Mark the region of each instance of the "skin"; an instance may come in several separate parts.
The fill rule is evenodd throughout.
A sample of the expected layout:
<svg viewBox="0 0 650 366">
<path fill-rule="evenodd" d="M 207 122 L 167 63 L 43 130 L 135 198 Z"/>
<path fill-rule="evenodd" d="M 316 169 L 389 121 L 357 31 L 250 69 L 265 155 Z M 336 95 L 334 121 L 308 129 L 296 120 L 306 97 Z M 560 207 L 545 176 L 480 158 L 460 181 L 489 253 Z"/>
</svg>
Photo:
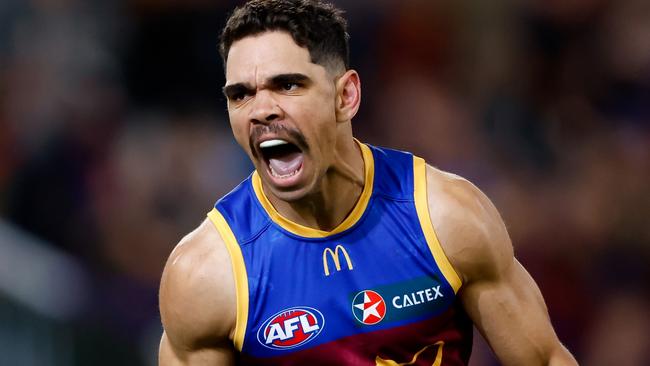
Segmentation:
<svg viewBox="0 0 650 366">
<path fill-rule="evenodd" d="M 360 151 L 352 137 L 351 120 L 358 110 L 360 99 L 360 84 L 358 74 L 352 70 L 346 72 L 342 69 L 327 70 L 323 66 L 311 63 L 309 51 L 296 45 L 289 34 L 282 32 L 268 32 L 258 36 L 245 38 L 234 43 L 229 52 L 226 70 L 226 85 L 224 89 L 228 98 L 228 110 L 234 137 L 250 157 L 262 179 L 264 190 L 272 204 L 289 219 L 306 226 L 321 227 L 327 230 L 333 228 L 344 219 L 353 207 L 363 188 L 363 162 Z M 309 148 L 304 153 L 304 161 L 300 181 L 288 187 L 283 187 L 275 184 L 259 152 L 251 148 L 251 137 L 257 131 L 270 131 L 269 125 L 298 130 L 306 141 Z M 280 75 L 304 75 L 305 80 L 298 85 L 272 82 Z M 286 134 L 264 133 L 261 139 L 287 138 Z M 235 94 L 229 92 L 232 88 L 239 89 Z"/>
<path fill-rule="evenodd" d="M 360 105 L 360 81 L 356 72 L 323 67 L 310 62 L 309 51 L 296 45 L 288 34 L 276 31 L 242 39 L 234 43 L 228 55 L 226 91 L 231 124 L 235 138 L 249 155 L 260 173 L 264 190 L 274 206 L 283 216 L 303 225 L 322 230 L 330 230 L 343 221 L 360 196 L 364 181 L 362 156 L 352 137 L 351 122 Z M 459 294 L 464 307 L 503 365 L 578 365 L 573 357 L 560 343 L 551 325 L 543 298 L 535 282 L 514 257 L 512 245 L 502 220 L 489 199 L 467 180 L 427 166 L 427 188 L 431 219 L 447 256 L 463 281 L 463 287 Z M 179 243 L 170 256 L 161 279 L 160 306 L 164 332 L 160 344 L 159 364 L 165 366 L 235 365 L 233 343 L 236 314 L 235 289 L 230 259 L 223 241 L 210 221 L 206 220 Z M 275 123 L 299 131 L 309 146 L 300 178 L 289 187 L 276 184 L 250 142 L 252 131 Z M 298 86 L 278 83 L 276 75 L 306 75 L 309 81 Z"/>
</svg>

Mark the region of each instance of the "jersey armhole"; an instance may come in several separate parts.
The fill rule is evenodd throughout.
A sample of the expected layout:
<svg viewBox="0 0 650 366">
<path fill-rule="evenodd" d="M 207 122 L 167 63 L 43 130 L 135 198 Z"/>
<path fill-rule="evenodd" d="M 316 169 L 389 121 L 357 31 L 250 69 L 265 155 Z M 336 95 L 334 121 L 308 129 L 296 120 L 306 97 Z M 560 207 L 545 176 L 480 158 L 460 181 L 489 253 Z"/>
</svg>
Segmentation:
<svg viewBox="0 0 650 366">
<path fill-rule="evenodd" d="M 435 262 L 448 282 L 456 294 L 462 285 L 462 281 L 456 271 L 451 264 L 443 249 L 437 236 L 430 217 L 427 196 L 426 165 L 425 161 L 421 158 L 413 156 L 414 176 L 414 197 L 417 214 L 427 243 Z"/>
<path fill-rule="evenodd" d="M 247 325 L 249 306 L 248 279 L 242 252 L 240 247 L 229 225 L 221 213 L 214 207 L 207 215 L 216 228 L 220 235 L 224 241 L 231 260 L 236 290 L 236 307 L 237 305 L 236 319 L 233 343 L 236 350 L 241 352 L 243 348 L 245 333 Z"/>
</svg>

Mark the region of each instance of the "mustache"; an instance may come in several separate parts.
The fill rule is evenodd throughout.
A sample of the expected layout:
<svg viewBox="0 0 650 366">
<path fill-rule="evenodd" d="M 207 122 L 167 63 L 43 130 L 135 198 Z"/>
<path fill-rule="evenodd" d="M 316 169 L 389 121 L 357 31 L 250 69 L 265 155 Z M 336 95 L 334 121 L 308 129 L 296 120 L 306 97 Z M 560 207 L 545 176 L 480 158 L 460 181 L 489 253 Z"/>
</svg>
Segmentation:
<svg viewBox="0 0 650 366">
<path fill-rule="evenodd" d="M 259 140 L 259 138 L 265 134 L 272 134 L 280 136 L 289 136 L 292 141 L 300 150 L 305 151 L 309 149 L 305 137 L 298 129 L 280 124 L 271 124 L 267 125 L 260 125 L 254 126 L 251 132 L 249 140 L 251 151 L 256 152 L 256 146 L 255 142 Z"/>
</svg>

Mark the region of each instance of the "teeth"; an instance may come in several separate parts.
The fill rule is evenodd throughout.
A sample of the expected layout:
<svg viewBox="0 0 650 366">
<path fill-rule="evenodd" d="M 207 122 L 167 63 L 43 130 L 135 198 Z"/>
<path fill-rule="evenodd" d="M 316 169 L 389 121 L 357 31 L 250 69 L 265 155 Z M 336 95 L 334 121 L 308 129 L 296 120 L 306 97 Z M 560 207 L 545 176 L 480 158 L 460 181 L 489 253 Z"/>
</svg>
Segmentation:
<svg viewBox="0 0 650 366">
<path fill-rule="evenodd" d="M 283 145 L 288 144 L 288 142 L 284 140 L 278 139 L 274 139 L 272 140 L 268 140 L 263 142 L 259 145 L 261 149 L 262 148 L 268 148 Z"/>
<path fill-rule="evenodd" d="M 300 169 L 301 168 L 299 168 L 292 172 L 284 175 L 280 175 L 272 168 L 274 167 L 270 167 L 271 174 L 275 177 L 277 178 L 284 179 L 291 177 L 297 174 Z"/>
</svg>

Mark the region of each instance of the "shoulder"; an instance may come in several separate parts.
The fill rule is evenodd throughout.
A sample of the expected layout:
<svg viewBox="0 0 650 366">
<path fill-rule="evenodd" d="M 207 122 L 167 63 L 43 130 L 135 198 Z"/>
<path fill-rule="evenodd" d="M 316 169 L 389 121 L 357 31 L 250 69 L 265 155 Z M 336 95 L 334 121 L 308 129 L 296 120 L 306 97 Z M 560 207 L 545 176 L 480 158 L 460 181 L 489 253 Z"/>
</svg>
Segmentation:
<svg viewBox="0 0 650 366">
<path fill-rule="evenodd" d="M 452 265 L 465 284 L 479 279 L 484 280 L 497 277 L 508 269 L 514 262 L 513 248 L 503 221 L 497 210 L 488 197 L 473 184 L 460 176 L 442 171 L 427 165 L 427 194 L 429 210 L 432 223 L 442 247 Z"/>
<path fill-rule="evenodd" d="M 231 339 L 234 329 L 236 313 L 235 287 L 230 258 L 223 240 L 210 220 L 206 219 L 198 228 L 183 238 L 171 253 L 163 272 L 160 288 L 160 307 L 162 322 L 169 340 L 178 347 L 189 349 L 197 349 Z"/>
</svg>

